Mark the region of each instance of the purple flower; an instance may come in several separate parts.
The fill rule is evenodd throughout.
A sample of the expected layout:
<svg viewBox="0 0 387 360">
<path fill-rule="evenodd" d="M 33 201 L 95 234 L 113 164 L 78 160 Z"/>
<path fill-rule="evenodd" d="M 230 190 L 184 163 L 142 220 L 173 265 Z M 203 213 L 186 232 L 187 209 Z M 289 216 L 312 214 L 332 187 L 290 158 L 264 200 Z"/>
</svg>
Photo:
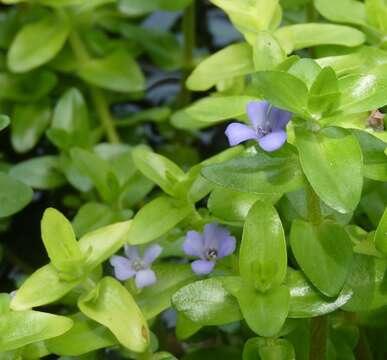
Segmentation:
<svg viewBox="0 0 387 360">
<path fill-rule="evenodd" d="M 201 259 L 194 261 L 191 265 L 192 269 L 196 274 L 201 275 L 209 274 L 215 266 L 216 260 L 227 256 L 234 252 L 236 247 L 236 239 L 232 236 L 226 228 L 220 226 L 216 223 L 213 223 L 205 225 L 203 235 L 195 231 L 188 231 L 183 245 L 183 249 L 186 254 L 190 256 L 198 257 Z"/>
<path fill-rule="evenodd" d="M 125 245 L 124 249 L 126 257 L 120 256 L 111 256 L 110 263 L 114 268 L 114 272 L 115 276 L 118 280 L 123 281 L 133 277 L 135 277 L 135 282 L 138 289 L 152 285 L 157 282 L 156 276 L 153 270 L 151 270 L 150 266 L 161 253 L 163 249 L 158 245 L 151 245 L 145 250 L 142 258 L 139 254 L 137 247 L 132 246 L 132 247 Z"/>
<path fill-rule="evenodd" d="M 287 139 L 286 127 L 292 116 L 292 113 L 272 106 L 266 101 L 252 101 L 247 106 L 247 113 L 250 120 L 251 126 L 239 123 L 231 123 L 227 128 L 225 132 L 231 146 L 236 145 L 244 141 L 252 139 L 256 140 L 262 149 L 268 152 L 272 152 L 282 147 L 285 143 Z"/>
</svg>

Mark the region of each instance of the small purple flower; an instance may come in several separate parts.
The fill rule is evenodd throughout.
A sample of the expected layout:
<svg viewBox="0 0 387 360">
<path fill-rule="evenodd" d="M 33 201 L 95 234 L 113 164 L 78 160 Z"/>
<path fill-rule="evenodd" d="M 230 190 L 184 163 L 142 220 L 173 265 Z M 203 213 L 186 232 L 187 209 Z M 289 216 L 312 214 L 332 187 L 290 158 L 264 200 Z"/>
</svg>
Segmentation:
<svg viewBox="0 0 387 360">
<path fill-rule="evenodd" d="M 205 225 L 203 235 L 195 231 L 188 231 L 183 246 L 183 251 L 188 255 L 198 257 L 201 259 L 191 263 L 192 271 L 199 275 L 205 275 L 211 273 L 217 260 L 227 256 L 234 252 L 236 247 L 236 239 L 232 236 L 226 228 L 220 226 L 216 223 L 212 223 Z"/>
<path fill-rule="evenodd" d="M 244 141 L 253 139 L 256 140 L 262 149 L 268 152 L 272 152 L 282 147 L 285 143 L 287 139 L 286 127 L 292 116 L 292 113 L 272 106 L 266 101 L 252 101 L 247 106 L 247 113 L 250 120 L 251 126 L 239 123 L 231 123 L 227 128 L 225 132 L 231 146 L 236 145 Z"/>
<path fill-rule="evenodd" d="M 141 289 L 141 288 L 153 285 L 157 281 L 156 276 L 153 270 L 151 270 L 150 266 L 161 253 L 163 249 L 158 245 L 151 245 L 145 250 L 143 256 L 141 257 L 138 250 L 135 246 L 130 247 L 125 244 L 124 250 L 126 257 L 120 256 L 111 256 L 110 263 L 114 268 L 114 272 L 115 276 L 118 280 L 123 281 L 133 277 L 135 277 L 135 281 L 137 288 Z"/>
</svg>

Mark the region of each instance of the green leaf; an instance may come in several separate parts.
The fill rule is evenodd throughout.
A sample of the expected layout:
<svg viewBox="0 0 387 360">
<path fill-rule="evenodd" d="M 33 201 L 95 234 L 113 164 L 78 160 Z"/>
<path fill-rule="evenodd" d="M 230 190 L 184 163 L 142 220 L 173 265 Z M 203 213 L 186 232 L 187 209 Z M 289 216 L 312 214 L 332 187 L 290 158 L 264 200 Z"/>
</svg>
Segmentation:
<svg viewBox="0 0 387 360">
<path fill-rule="evenodd" d="M 104 201 L 108 203 L 112 202 L 117 198 L 120 188 L 118 180 L 113 171 L 108 161 L 104 160 L 95 153 L 78 148 L 73 148 L 71 151 L 71 158 L 76 166 L 83 174 L 88 176 L 92 181 L 99 194 Z"/>
<path fill-rule="evenodd" d="M 183 313 L 187 318 L 196 323 L 202 325 L 219 325 L 234 322 L 241 319 L 238 303 L 234 297 L 226 290 L 221 278 L 213 278 L 211 279 L 197 281 L 182 288 L 173 295 L 172 302 L 177 311 Z"/>
<path fill-rule="evenodd" d="M 0 73 L 0 98 L 20 102 L 24 102 L 37 101 L 45 96 L 54 88 L 57 83 L 57 78 L 55 74 L 46 70 L 37 70 L 24 74 L 20 74 Z"/>
<path fill-rule="evenodd" d="M 257 200 L 265 201 L 269 204 L 275 203 L 282 196 L 279 194 L 274 194 L 262 195 L 250 193 L 245 193 L 219 187 L 216 187 L 210 194 L 207 205 L 212 215 L 223 220 L 233 222 L 243 222 L 246 218 L 249 211 Z"/>
<path fill-rule="evenodd" d="M 263 72 L 259 72 L 255 75 L 256 85 L 263 96 L 263 98 L 270 102 L 274 106 L 297 113 L 305 113 L 307 106 L 308 94 L 308 90 L 304 82 L 297 77 L 288 73 L 280 71 L 265 71 Z"/>
<path fill-rule="evenodd" d="M 140 68 L 136 62 L 128 52 L 123 50 L 118 50 L 104 58 L 100 59 L 93 59 L 86 62 L 79 66 L 78 75 L 85 81 L 91 84 L 110 90 L 120 92 L 138 92 L 144 90 L 145 86 L 145 80 Z"/>
<path fill-rule="evenodd" d="M 378 250 L 382 252 L 385 255 L 387 255 L 387 209 L 386 209 L 380 221 L 376 231 L 375 234 L 375 244 Z"/>
<path fill-rule="evenodd" d="M 368 22 L 373 26 L 380 30 L 383 33 L 385 33 L 387 29 L 387 20 L 386 22 L 387 10 L 386 3 L 382 0 L 366 0 L 364 6 L 365 4 L 365 10 L 367 17 Z"/>
<path fill-rule="evenodd" d="M 82 237 L 78 243 L 81 249 L 82 254 L 87 257 L 84 269 L 84 276 L 74 281 L 63 281 L 51 263 L 37 270 L 26 280 L 18 290 L 10 305 L 13 310 L 23 310 L 51 303 L 61 298 L 73 288 L 83 281 L 88 274 L 104 261 L 114 254 L 124 245 L 128 231 L 130 227 L 130 221 L 110 225 L 89 233 Z"/>
<path fill-rule="evenodd" d="M 59 160 L 56 156 L 52 156 L 48 155 L 34 158 L 21 162 L 11 168 L 10 173 L 11 176 L 32 187 L 38 189 L 51 189 L 59 187 L 65 184 L 65 179 L 61 171 Z"/>
<path fill-rule="evenodd" d="M 73 227 L 75 232 L 78 237 L 82 236 L 86 233 L 119 221 L 123 221 L 125 216 L 130 217 L 132 213 L 130 210 L 123 212 L 114 211 L 110 206 L 103 204 L 95 202 L 88 202 L 80 207 L 78 211 L 73 220 Z"/>
<path fill-rule="evenodd" d="M 132 156 L 132 147 L 122 144 L 101 143 L 95 146 L 94 149 L 97 155 L 98 155 L 105 161 L 109 162 L 110 166 L 120 185 L 126 185 L 127 181 L 134 175 L 136 174 L 136 168 L 133 161 Z"/>
<path fill-rule="evenodd" d="M 25 72 L 44 64 L 53 59 L 63 46 L 70 32 L 70 26 L 68 22 L 53 14 L 51 14 L 38 21 L 24 26 L 17 34 L 13 41 L 9 50 L 7 59 L 9 68 L 14 72 Z"/>
<path fill-rule="evenodd" d="M 258 359 L 265 360 L 296 360 L 295 353 L 292 343 L 285 339 L 273 339 L 255 338 L 251 338 L 244 344 L 243 355 L 243 360 L 254 360 Z"/>
<path fill-rule="evenodd" d="M 2 315 L 2 319 L 0 329 L 0 351 L 3 352 L 20 348 L 26 345 L 30 344 L 61 335 L 70 329 L 73 325 L 73 321 L 66 317 L 35 311 L 10 311 Z"/>
<path fill-rule="evenodd" d="M 299 24 L 286 26 L 282 27 L 275 32 L 276 37 L 287 54 L 291 53 L 295 50 L 322 45 L 339 45 L 349 47 L 353 47 L 361 45 L 365 40 L 364 34 L 358 30 L 347 26 L 321 23 L 309 23 L 307 24 Z"/>
<path fill-rule="evenodd" d="M 365 9 L 364 5 L 362 2 L 354 0 L 342 0 L 338 2 L 334 0 L 315 0 L 314 5 L 319 13 L 326 18 L 334 22 L 354 24 L 356 25 L 367 26 L 367 21 Z"/>
<path fill-rule="evenodd" d="M 23 208 L 32 200 L 33 192 L 28 186 L 12 177 L 0 172 L 0 218 L 9 216 L 19 211 Z"/>
<path fill-rule="evenodd" d="M 337 298 L 328 298 L 324 296 L 312 285 L 307 280 L 301 271 L 289 270 L 287 276 L 285 283 L 289 286 L 291 299 L 290 301 L 289 316 L 291 318 L 309 318 L 326 314 L 333 312 L 337 309 L 340 308 L 350 300 L 352 296 L 352 291 L 345 291 L 343 290 Z"/>
<path fill-rule="evenodd" d="M 201 325 L 194 322 L 188 319 L 184 314 L 185 313 L 179 312 L 181 313 L 177 313 L 176 332 L 176 336 L 179 340 L 183 340 L 188 338 L 190 337 L 199 331 L 202 327 Z"/>
<path fill-rule="evenodd" d="M 317 62 L 311 59 L 307 58 L 303 59 L 303 58 L 293 62 L 286 71 L 291 75 L 295 76 L 301 80 L 307 87 L 309 90 L 316 79 L 318 75 L 322 70 L 320 66 Z M 281 67 L 285 64 L 281 64 L 280 67 Z"/>
<path fill-rule="evenodd" d="M 4 115 L 0 115 L 0 131 L 4 129 L 9 126 L 10 122 L 10 120 L 8 116 Z"/>
<path fill-rule="evenodd" d="M 296 143 L 299 153 L 301 165 L 308 180 L 319 197 L 329 206 L 341 213 L 348 213 L 354 211 L 360 200 L 363 185 L 362 164 L 362 155 L 360 147 L 357 141 L 349 131 L 344 129 L 332 127 L 322 129 L 318 132 L 312 132 L 298 128 L 296 130 Z"/>
<path fill-rule="evenodd" d="M 82 93 L 77 88 L 69 88 L 61 97 L 56 105 L 53 116 L 51 129 L 59 129 L 64 130 L 68 139 L 68 143 L 65 149 L 75 146 L 79 146 L 88 147 L 90 144 L 90 131 L 88 109 Z"/>
<path fill-rule="evenodd" d="M 169 32 L 164 31 L 160 29 L 145 28 L 132 25 L 132 24 L 124 23 L 126 24 L 121 25 L 120 30 L 124 37 L 138 43 L 138 44 L 142 46 L 156 65 L 163 69 L 170 70 L 174 70 L 178 68 L 182 65 L 183 53 L 182 49 L 175 35 Z"/>
<path fill-rule="evenodd" d="M 239 257 L 239 270 L 242 278 L 253 287 L 260 291 L 264 292 L 277 287 L 282 283 L 286 275 L 287 267 L 287 256 L 285 236 L 281 221 L 274 207 L 257 200 L 250 210 L 244 225 L 243 234 Z"/>
<path fill-rule="evenodd" d="M 349 269 L 353 254 L 351 241 L 347 234 L 341 226 L 337 224 L 329 222 L 325 222 L 319 225 L 314 225 L 311 223 L 299 220 L 295 220 L 292 225 L 290 237 L 290 243 L 295 257 L 302 270 L 309 279 L 324 295 L 333 297 L 338 295 L 344 284 L 348 275 Z"/>
<path fill-rule="evenodd" d="M 308 109 L 313 113 L 318 114 L 320 118 L 324 114 L 333 112 L 339 106 L 340 96 L 338 81 L 335 73 L 333 69 L 329 67 L 324 67 L 320 72 L 314 81 L 310 89 L 309 97 L 308 102 Z"/>
<path fill-rule="evenodd" d="M 19 105 L 14 105 L 12 116 L 12 127 L 11 140 L 13 148 L 20 153 L 26 152 L 35 147 L 45 130 L 49 124 L 51 116 L 51 110 L 47 101 L 43 102 Z"/>
<path fill-rule="evenodd" d="M 363 173 L 365 177 L 373 180 L 380 181 L 387 181 L 387 160 L 386 156 L 384 152 L 387 147 L 387 143 L 377 138 L 368 132 L 356 130 L 352 130 L 352 132 L 355 136 L 359 143 L 362 151 L 364 164 L 363 169 Z"/>
<path fill-rule="evenodd" d="M 85 315 L 97 322 L 107 327 L 114 335 L 121 344 L 130 350 L 137 352 L 144 352 L 149 345 L 150 336 L 147 324 L 141 312 L 133 298 L 126 288 L 113 278 L 105 277 L 98 283 L 97 287 L 87 294 L 81 296 L 78 302 L 78 306 Z"/>
<path fill-rule="evenodd" d="M 181 181 L 185 179 L 185 174 L 177 165 L 167 158 L 154 152 L 146 146 L 138 146 L 133 151 L 132 155 L 135 165 L 144 175 L 162 188 L 167 193 L 173 196 L 176 195 L 176 186 Z"/>
<path fill-rule="evenodd" d="M 42 358 L 48 355 L 50 355 L 50 353 L 45 344 L 45 341 L 39 341 L 41 342 L 36 342 L 25 346 L 21 349 L 22 351 L 21 355 L 23 359 L 29 360 L 33 360 Z M 17 350 L 14 352 L 18 352 L 21 350 Z"/>
<path fill-rule="evenodd" d="M 351 299 L 341 308 L 344 310 L 354 312 L 367 311 L 372 309 L 373 303 L 377 289 L 375 262 L 375 258 L 373 256 L 354 254 L 354 256 L 349 271 L 349 275 L 340 296 L 341 298 L 342 294 L 351 294 Z"/>
<path fill-rule="evenodd" d="M 249 74 L 255 72 L 251 47 L 246 43 L 237 43 L 229 46 L 212 55 L 200 63 L 191 74 L 187 80 L 186 86 L 191 90 L 196 91 L 204 91 L 209 89 L 221 81 L 235 77 Z"/>
<path fill-rule="evenodd" d="M 153 286 L 145 288 L 134 298 L 141 309 L 146 319 L 150 319 L 154 318 L 163 311 L 167 309 L 171 306 L 171 299 L 173 294 L 189 282 L 194 280 L 196 276 L 192 271 L 191 267 L 187 264 L 173 264 L 163 263 L 152 266 L 152 270 L 154 270 L 158 281 Z"/>
<path fill-rule="evenodd" d="M 246 114 L 246 108 L 248 103 L 255 100 L 254 98 L 247 96 L 213 96 L 204 98 L 192 104 L 184 110 L 188 115 L 190 117 L 201 122 L 209 122 L 211 125 L 222 121 L 243 116 Z"/>
<path fill-rule="evenodd" d="M 256 193 L 257 194 L 281 194 L 287 192 L 293 191 L 302 186 L 302 176 L 297 157 L 290 148 L 284 148 L 274 153 L 266 153 L 259 150 L 258 154 L 237 158 L 226 162 L 205 167 L 202 171 L 202 176 L 218 185 L 226 187 L 236 191 Z"/>
<path fill-rule="evenodd" d="M 285 286 L 282 285 L 264 293 L 259 292 L 248 284 L 245 284 L 239 291 L 234 294 L 237 298 L 244 318 L 250 328 L 256 333 L 261 336 L 272 337 L 278 334 L 284 323 L 288 314 L 290 298 L 289 289 Z"/>
<path fill-rule="evenodd" d="M 192 210 L 193 209 L 186 204 L 174 199 L 162 196 L 155 199 L 146 204 L 138 211 L 133 220 L 132 225 L 128 234 L 127 241 L 130 245 L 144 244 L 154 240 L 163 235 L 176 226 L 180 222 L 189 215 Z"/>
<path fill-rule="evenodd" d="M 80 249 L 79 245 L 76 240 L 74 232 L 71 224 L 60 212 L 53 208 L 49 208 L 44 211 L 41 223 L 41 232 L 44 245 L 52 264 L 65 280 L 72 279 L 79 277 L 82 273 L 81 267 L 83 266 L 85 258 Z"/>
<path fill-rule="evenodd" d="M 143 175 L 138 170 L 126 183 L 125 189 L 123 191 L 120 198 L 124 208 L 131 208 L 133 207 L 143 200 L 154 187 L 154 183 Z"/>
<path fill-rule="evenodd" d="M 243 33 L 248 40 L 250 42 L 259 31 L 277 27 L 278 22 L 277 17 L 281 18 L 281 11 L 278 0 L 254 1 L 255 2 L 243 1 L 236 2 L 231 0 L 212 0 L 212 2 L 226 12 L 234 26 L 241 32 Z"/>
<path fill-rule="evenodd" d="M 384 94 L 384 92 L 387 86 L 387 64 L 382 64 L 361 72 L 361 74 L 353 74 L 344 77 L 339 80 L 339 85 L 341 94 L 341 98 L 339 110 L 344 113 L 348 114 L 353 113 L 359 113 L 364 111 L 368 111 L 380 108 L 387 105 L 387 100 Z"/>
<path fill-rule="evenodd" d="M 278 65 L 284 60 L 286 56 L 284 51 L 278 41 L 270 32 L 266 31 L 262 31 L 257 34 L 253 46 L 253 57 L 255 69 L 256 71 L 260 71 L 271 70 Z"/>
<path fill-rule="evenodd" d="M 349 75 L 353 75 L 353 73 L 366 72 L 371 68 L 374 68 L 375 66 L 385 64 L 387 60 L 387 53 L 383 50 L 376 48 L 368 46 L 363 46 L 358 49 L 348 54 L 342 55 L 336 55 L 324 57 L 316 60 L 323 68 L 329 66 L 333 68 L 338 76 Z"/>
<path fill-rule="evenodd" d="M 62 335 L 46 341 L 46 345 L 51 353 L 64 356 L 78 356 L 89 352 L 108 347 L 118 344 L 115 338 L 107 328 L 89 319 L 80 313 L 77 313 L 69 317 L 74 323 L 73 327 L 68 331 Z"/>
<path fill-rule="evenodd" d="M 195 118 L 194 118 L 188 114 L 184 109 L 176 111 L 172 116 L 170 121 L 172 125 L 178 129 L 191 130 L 197 130 L 209 127 L 214 125 L 214 123 L 208 122 L 202 122 Z"/>
<path fill-rule="evenodd" d="M 148 0 L 145 2 L 141 0 L 119 0 L 118 6 L 120 11 L 127 15 L 132 16 L 138 16 L 146 14 L 152 12 L 156 10 L 160 10 L 173 11 L 182 10 L 192 2 L 192 0 L 175 0 L 171 2 L 170 0 Z"/>
</svg>

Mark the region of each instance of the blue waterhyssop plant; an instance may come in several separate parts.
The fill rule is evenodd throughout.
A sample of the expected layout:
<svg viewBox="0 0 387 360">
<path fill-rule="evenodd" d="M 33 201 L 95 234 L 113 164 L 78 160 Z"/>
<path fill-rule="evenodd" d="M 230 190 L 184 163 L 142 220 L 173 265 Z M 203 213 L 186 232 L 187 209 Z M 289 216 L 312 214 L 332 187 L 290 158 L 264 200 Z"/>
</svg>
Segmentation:
<svg viewBox="0 0 387 360">
<path fill-rule="evenodd" d="M 0 285 L 0 360 L 31 360 L 55 358 L 62 360 L 128 359 L 133 360 L 377 360 L 386 359 L 387 305 L 386 279 L 387 264 L 387 2 L 383 0 L 9 0 L 0 0 Z"/>
</svg>

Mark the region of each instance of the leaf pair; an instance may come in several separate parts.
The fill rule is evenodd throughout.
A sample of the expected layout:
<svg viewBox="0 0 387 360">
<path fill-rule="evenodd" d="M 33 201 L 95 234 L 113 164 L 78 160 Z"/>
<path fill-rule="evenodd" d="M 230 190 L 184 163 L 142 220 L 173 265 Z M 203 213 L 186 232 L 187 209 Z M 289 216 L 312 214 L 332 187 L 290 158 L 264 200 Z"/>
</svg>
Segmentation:
<svg viewBox="0 0 387 360">
<path fill-rule="evenodd" d="M 279 332 L 288 314 L 290 299 L 289 288 L 283 285 L 287 269 L 287 256 L 285 236 L 280 219 L 274 207 L 257 201 L 250 210 L 244 225 L 243 235 L 239 257 L 239 270 L 244 285 L 233 294 L 238 300 L 243 316 L 250 327 L 259 335 L 268 337 L 273 336 Z"/>
</svg>

